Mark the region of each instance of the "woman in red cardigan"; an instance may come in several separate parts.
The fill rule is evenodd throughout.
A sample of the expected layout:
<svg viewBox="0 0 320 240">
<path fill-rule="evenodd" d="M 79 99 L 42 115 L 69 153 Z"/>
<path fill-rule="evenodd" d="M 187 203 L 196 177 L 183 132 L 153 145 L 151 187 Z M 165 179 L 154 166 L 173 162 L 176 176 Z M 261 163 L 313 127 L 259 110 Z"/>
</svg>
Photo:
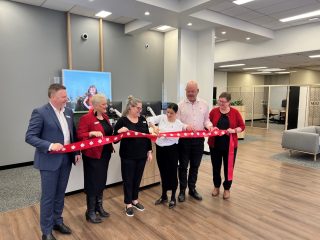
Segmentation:
<svg viewBox="0 0 320 240">
<path fill-rule="evenodd" d="M 225 130 L 229 133 L 222 136 L 210 137 L 208 141 L 210 149 L 211 159 L 213 170 L 213 178 L 214 188 L 212 194 L 214 197 L 218 196 L 220 192 L 221 180 L 221 167 L 223 161 L 224 169 L 224 175 L 225 179 L 223 183 L 224 191 L 223 196 L 224 200 L 230 198 L 230 191 L 232 180 L 228 178 L 228 169 L 229 165 L 234 166 L 237 150 L 238 144 L 238 140 L 237 133 L 241 132 L 245 129 L 245 125 L 243 120 L 238 110 L 234 108 L 230 107 L 231 93 L 224 92 L 220 94 L 218 102 L 219 106 L 212 109 L 209 115 L 209 118 L 213 125 L 216 129 Z M 229 143 L 231 136 L 234 143 L 234 156 L 233 163 L 228 163 Z"/>
<path fill-rule="evenodd" d="M 87 197 L 87 210 L 85 215 L 87 220 L 92 223 L 98 223 L 102 222 L 101 217 L 108 217 L 109 213 L 104 210 L 103 205 L 103 191 L 106 184 L 108 167 L 112 152 L 113 152 L 113 148 L 112 144 L 105 144 L 107 145 L 90 148 L 82 151 L 84 175 L 84 187 Z M 78 139 L 81 140 L 86 140 L 91 138 L 107 136 L 112 136 L 113 132 L 113 129 L 106 114 L 107 104 L 107 100 L 105 96 L 101 94 L 97 94 L 92 97 L 92 107 L 87 114 L 83 115 L 80 119 L 77 131 Z"/>
</svg>

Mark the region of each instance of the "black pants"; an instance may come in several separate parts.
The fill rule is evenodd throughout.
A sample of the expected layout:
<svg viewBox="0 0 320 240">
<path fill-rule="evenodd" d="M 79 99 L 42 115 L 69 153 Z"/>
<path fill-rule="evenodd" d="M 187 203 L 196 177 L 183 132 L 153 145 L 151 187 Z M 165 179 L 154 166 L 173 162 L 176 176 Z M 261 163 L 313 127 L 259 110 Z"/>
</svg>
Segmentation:
<svg viewBox="0 0 320 240">
<path fill-rule="evenodd" d="M 108 168 L 109 163 L 111 156 L 111 152 L 105 154 L 104 158 L 98 159 L 91 158 L 84 155 L 82 156 L 83 158 L 84 180 L 84 189 L 87 195 L 92 197 L 102 193 L 106 185 Z"/>
<path fill-rule="evenodd" d="M 179 154 L 178 150 L 178 146 L 179 145 L 175 144 L 174 145 L 161 147 L 161 146 L 156 145 L 156 152 L 157 162 L 159 169 L 161 178 L 162 188 L 165 191 L 171 190 L 176 191 L 178 183 L 177 175 L 178 161 Z"/>
<path fill-rule="evenodd" d="M 124 198 L 124 203 L 127 204 L 131 204 L 133 200 L 137 200 L 138 198 L 139 187 L 140 185 L 144 169 L 146 163 L 147 155 L 145 158 L 141 159 L 127 159 L 121 158 L 121 170 L 123 182 Z"/>
<path fill-rule="evenodd" d="M 228 150 L 221 150 L 214 148 L 210 148 L 211 159 L 213 171 L 213 181 L 215 188 L 219 188 L 221 184 L 221 170 L 222 162 L 223 160 L 224 172 L 224 177 L 225 179 L 223 183 L 223 186 L 225 190 L 229 190 L 230 189 L 232 184 L 232 180 L 228 181 Z M 237 152 L 237 148 L 235 148 L 234 151 L 234 157 L 233 168 L 234 166 Z"/>
<path fill-rule="evenodd" d="M 196 184 L 198 172 L 198 169 L 200 165 L 204 149 L 204 138 L 181 138 L 179 141 L 179 172 L 180 190 L 184 191 L 188 185 L 189 190 L 193 190 L 196 188 Z M 188 165 L 190 161 L 189 177 L 188 174 Z"/>
</svg>

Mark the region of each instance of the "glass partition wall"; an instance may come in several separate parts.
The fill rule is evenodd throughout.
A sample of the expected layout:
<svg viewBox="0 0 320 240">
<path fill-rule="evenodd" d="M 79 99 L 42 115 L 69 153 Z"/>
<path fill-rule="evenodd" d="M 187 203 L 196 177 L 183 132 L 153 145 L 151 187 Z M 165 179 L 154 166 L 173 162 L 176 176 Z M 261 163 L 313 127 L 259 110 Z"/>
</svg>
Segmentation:
<svg viewBox="0 0 320 240">
<path fill-rule="evenodd" d="M 283 131 L 283 130 L 313 125 L 320 125 L 320 85 L 256 85 L 249 87 L 228 87 L 227 91 L 231 93 L 232 97 L 232 102 L 241 102 L 245 107 L 246 125 L 248 126 Z"/>
</svg>

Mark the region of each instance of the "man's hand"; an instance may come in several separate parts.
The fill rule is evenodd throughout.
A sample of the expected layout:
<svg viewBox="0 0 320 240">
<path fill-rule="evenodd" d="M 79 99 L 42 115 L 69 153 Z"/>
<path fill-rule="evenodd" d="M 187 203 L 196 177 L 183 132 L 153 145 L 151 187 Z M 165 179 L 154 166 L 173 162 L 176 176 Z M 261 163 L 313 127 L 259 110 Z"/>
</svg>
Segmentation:
<svg viewBox="0 0 320 240">
<path fill-rule="evenodd" d="M 50 150 L 53 151 L 58 151 L 62 150 L 63 146 L 62 144 L 58 143 L 53 143 Z"/>
</svg>

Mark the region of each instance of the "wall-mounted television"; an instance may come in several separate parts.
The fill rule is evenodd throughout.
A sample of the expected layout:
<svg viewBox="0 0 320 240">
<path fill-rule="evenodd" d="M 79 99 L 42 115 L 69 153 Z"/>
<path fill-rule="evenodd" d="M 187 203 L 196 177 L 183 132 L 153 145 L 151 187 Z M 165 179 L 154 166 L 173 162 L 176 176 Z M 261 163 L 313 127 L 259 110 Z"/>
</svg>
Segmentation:
<svg viewBox="0 0 320 240">
<path fill-rule="evenodd" d="M 104 94 L 108 100 L 112 100 L 111 76 L 110 72 L 85 71 L 81 70 L 73 70 L 63 69 L 62 72 L 63 84 L 67 89 L 67 93 L 69 100 L 67 104 L 72 110 L 76 112 L 83 111 L 88 111 L 92 106 L 91 102 L 91 98 L 94 94 L 99 93 Z"/>
</svg>

